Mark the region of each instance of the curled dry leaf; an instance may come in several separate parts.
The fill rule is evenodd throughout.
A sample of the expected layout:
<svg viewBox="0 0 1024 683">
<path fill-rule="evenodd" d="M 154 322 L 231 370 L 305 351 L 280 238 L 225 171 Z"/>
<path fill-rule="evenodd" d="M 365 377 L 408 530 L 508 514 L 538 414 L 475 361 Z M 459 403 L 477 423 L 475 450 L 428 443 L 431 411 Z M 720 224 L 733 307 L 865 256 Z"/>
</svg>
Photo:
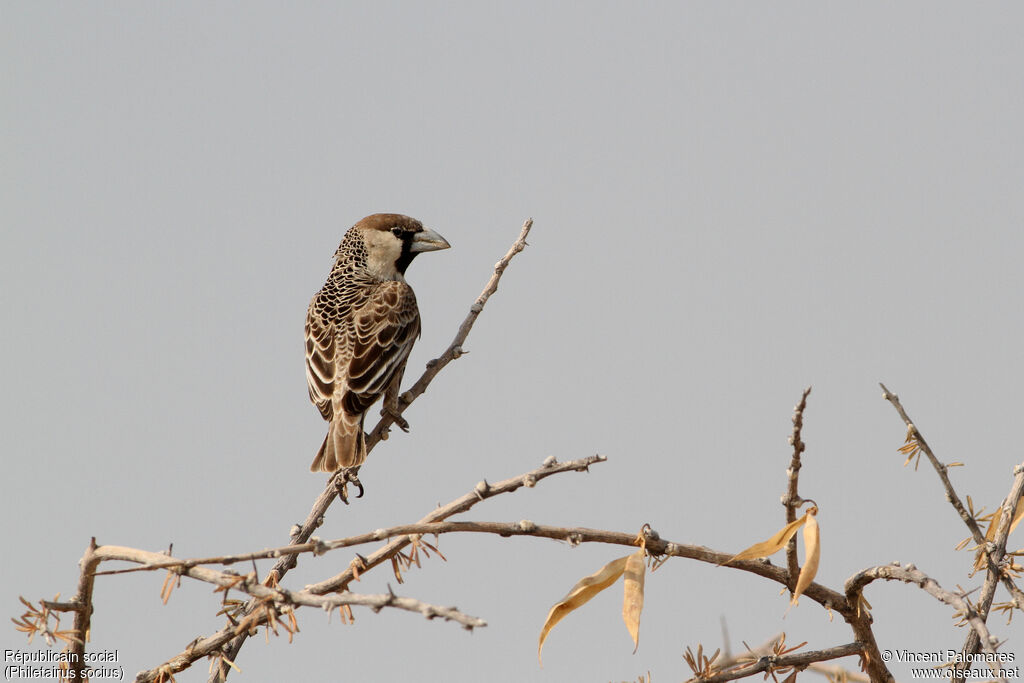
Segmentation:
<svg viewBox="0 0 1024 683">
<path fill-rule="evenodd" d="M 727 565 L 738 560 L 757 559 L 767 557 L 782 549 L 796 533 L 798 529 L 806 523 L 810 515 L 817 512 L 817 507 L 811 507 L 805 515 L 788 524 L 768 540 L 753 545 L 727 560 L 723 565 Z"/>
<path fill-rule="evenodd" d="M 637 650 L 639 623 L 644 600 L 645 564 L 645 552 L 643 548 L 627 557 L 624 572 L 624 588 L 623 619 L 634 643 L 634 654 Z"/>
<path fill-rule="evenodd" d="M 990 517 L 989 526 L 986 532 L 985 540 L 990 543 L 995 540 L 996 532 L 1001 520 L 1003 509 L 1000 505 Z M 1007 534 L 1012 533 L 1017 526 L 1024 518 L 1024 497 L 1019 499 Z M 985 552 L 984 548 L 979 548 L 976 557 L 974 568 L 976 572 L 985 566 L 986 562 Z"/>
<path fill-rule="evenodd" d="M 553 606 L 549 612 L 541 631 L 538 647 L 538 661 L 542 666 L 541 652 L 545 639 L 552 628 L 569 613 L 581 606 L 617 580 L 624 572 L 628 556 L 608 563 L 595 573 L 580 580 L 559 603 Z"/>
<path fill-rule="evenodd" d="M 543 625 L 538 644 L 538 662 L 542 665 L 541 653 L 544 642 L 551 629 L 568 614 L 581 606 L 617 580 L 621 575 L 626 574 L 624 593 L 623 618 L 636 646 L 638 642 L 639 619 L 643 604 L 645 550 L 642 548 L 635 553 L 609 562 L 595 573 L 580 580 L 561 601 L 552 607 Z"/>
<path fill-rule="evenodd" d="M 800 596 L 813 580 L 818 569 L 820 557 L 820 534 L 819 527 L 816 517 L 817 507 L 811 507 L 806 514 L 806 523 L 803 530 L 805 560 L 798 579 L 791 601 L 791 605 L 796 605 Z"/>
<path fill-rule="evenodd" d="M 1024 517 L 1024 496 L 1018 500 L 1011 522 L 1008 533 L 1012 533 Z M 1002 511 L 1002 507 L 998 508 L 986 535 L 986 540 L 990 541 L 994 540 L 996 528 L 998 527 Z"/>
</svg>

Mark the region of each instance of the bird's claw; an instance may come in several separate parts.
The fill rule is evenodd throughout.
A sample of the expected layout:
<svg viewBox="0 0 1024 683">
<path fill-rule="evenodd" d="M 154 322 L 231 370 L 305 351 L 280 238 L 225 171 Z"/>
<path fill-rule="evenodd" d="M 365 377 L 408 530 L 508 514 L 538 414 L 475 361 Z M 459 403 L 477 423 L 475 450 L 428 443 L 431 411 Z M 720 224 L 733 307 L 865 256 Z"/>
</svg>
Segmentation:
<svg viewBox="0 0 1024 683">
<path fill-rule="evenodd" d="M 358 494 L 354 497 L 361 498 L 364 494 L 364 488 L 358 477 L 359 466 L 351 468 L 347 467 L 339 470 L 334 482 L 338 496 L 346 505 L 349 504 L 348 495 L 348 484 L 351 483 L 358 489 Z"/>
<path fill-rule="evenodd" d="M 390 417 L 394 423 L 404 432 L 408 433 L 410 430 L 410 426 L 407 420 L 404 419 L 398 409 L 386 406 L 381 409 L 381 415 Z"/>
</svg>

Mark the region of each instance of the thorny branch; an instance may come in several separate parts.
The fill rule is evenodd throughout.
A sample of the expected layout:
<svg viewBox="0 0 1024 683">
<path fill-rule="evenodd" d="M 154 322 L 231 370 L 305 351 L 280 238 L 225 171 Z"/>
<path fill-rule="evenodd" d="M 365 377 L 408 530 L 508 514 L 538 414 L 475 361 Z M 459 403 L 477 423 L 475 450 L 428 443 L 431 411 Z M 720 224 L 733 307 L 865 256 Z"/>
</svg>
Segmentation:
<svg viewBox="0 0 1024 683">
<path fill-rule="evenodd" d="M 287 555 L 297 555 L 306 553 L 321 554 L 331 550 L 383 540 L 399 535 L 433 533 L 430 527 L 426 531 L 419 529 L 433 518 L 442 519 L 469 509 L 476 503 L 488 497 L 513 491 L 518 488 L 535 486 L 538 481 L 554 474 L 571 471 L 586 471 L 591 465 L 607 461 L 604 456 L 597 455 L 577 460 L 564 462 L 550 461 L 536 470 L 490 485 L 482 482 L 469 493 L 434 511 L 418 524 L 399 526 L 333 541 L 323 541 L 315 537 L 307 543 L 289 545 L 246 553 L 198 558 L 179 559 L 161 555 L 159 560 L 155 560 L 138 567 L 94 573 L 98 576 L 134 572 L 170 569 L 186 569 L 198 566 L 215 564 L 227 566 L 241 562 L 265 559 L 274 559 Z M 486 486 L 486 492 L 481 491 Z"/>
<path fill-rule="evenodd" d="M 787 491 L 782 500 L 783 504 L 786 508 L 786 523 L 793 523 L 797 518 L 796 512 L 803 502 L 799 495 L 798 490 L 799 471 L 801 467 L 801 456 L 806 447 L 801 438 L 803 423 L 803 415 L 811 388 L 810 386 L 805 389 L 792 417 L 793 427 L 790 442 L 793 447 L 793 452 L 790 465 L 786 472 L 788 483 Z M 786 547 L 787 566 L 790 574 L 790 579 L 788 587 L 791 594 L 795 591 L 800 569 L 797 556 L 797 541 L 795 535 L 788 543 Z"/>
<path fill-rule="evenodd" d="M 1006 539 L 1009 532 L 1009 522 L 1016 504 L 1010 500 L 1019 500 L 1024 484 L 1024 464 L 1015 469 L 1015 479 L 1010 494 L 1004 502 L 1004 506 L 1011 506 L 1004 512 L 995 538 L 988 543 L 977 521 L 964 505 L 955 490 L 948 476 L 948 466 L 939 461 L 915 424 L 910 418 L 900 402 L 898 396 L 889 391 L 885 385 L 880 383 L 884 398 L 891 403 L 907 426 L 908 435 L 925 455 L 939 476 L 945 490 L 947 499 L 953 506 L 970 531 L 971 535 L 982 551 L 987 563 L 987 574 L 976 609 L 982 623 L 986 622 L 998 582 L 1001 582 L 1013 598 L 1016 607 L 1024 611 L 1024 594 L 1003 569 Z M 973 629 L 968 635 L 962 651 L 966 654 L 975 654 L 985 644 L 980 642 L 978 629 Z M 962 671 L 970 667 L 970 661 L 957 662 L 956 668 Z"/>
<path fill-rule="evenodd" d="M 982 550 L 999 568 L 999 572 L 993 572 L 990 565 L 977 602 L 976 608 L 983 622 L 987 620 L 999 581 L 1001 581 L 1010 593 L 1016 608 L 1024 611 L 1024 595 L 1004 568 L 1013 559 L 1007 557 L 1005 552 L 1007 539 L 1011 522 L 1018 503 L 1024 493 L 1024 462 L 1015 467 L 1015 477 L 1009 493 L 1004 501 L 1001 514 L 994 538 Z M 962 652 L 968 655 L 977 653 L 982 645 L 979 632 L 973 629 L 966 638 Z M 965 657 L 963 662 L 957 663 L 957 670 L 966 670 L 969 666 L 969 657 Z"/>
<path fill-rule="evenodd" d="M 539 468 L 515 477 L 491 485 L 481 482 L 470 492 L 437 509 L 423 519 L 429 521 L 433 518 L 441 519 L 467 510 L 480 501 L 499 494 L 512 492 L 523 487 L 531 487 L 544 478 L 560 473 L 574 471 L 587 471 L 590 465 L 606 461 L 605 457 L 597 455 L 578 460 L 559 463 L 550 458 Z M 226 648 L 228 644 L 240 636 L 232 625 L 222 630 L 193 642 L 185 650 L 158 667 L 140 673 L 135 680 L 139 683 L 157 680 L 163 672 L 175 672 L 183 670 L 200 658 L 221 653 L 231 662 L 236 658 Z M 349 569 L 333 579 L 306 587 L 305 591 L 314 596 L 344 590 L 344 586 L 337 585 L 339 577 L 350 576 L 354 570 L 361 574 L 395 556 L 403 548 L 413 541 L 406 536 L 390 543 L 367 558 L 356 557 Z M 262 554 L 279 552 L 286 557 L 293 558 L 300 552 L 320 553 L 329 549 L 326 544 L 317 539 L 312 539 L 310 543 L 286 546 L 282 548 L 236 556 L 225 556 L 231 563 L 245 559 L 255 559 Z M 178 560 L 174 566 L 192 566 L 217 558 L 200 558 L 200 560 Z M 225 669 L 219 667 L 214 676 L 224 676 Z M 262 621 L 254 621 L 253 626 L 261 625 Z M 246 615 L 255 611 L 247 607 Z M 343 583 L 348 584 L 351 578 Z"/>
<path fill-rule="evenodd" d="M 339 594 L 328 597 L 315 594 L 308 590 L 293 591 L 277 586 L 268 586 L 261 582 L 255 572 L 244 575 L 197 566 L 185 567 L 183 561 L 177 560 L 178 565 L 171 573 L 170 578 L 185 576 L 226 589 L 235 590 L 249 595 L 265 603 L 269 600 L 280 606 L 306 606 L 317 607 L 328 611 L 342 605 L 352 605 L 363 606 L 378 610 L 384 607 L 393 607 L 422 614 L 429 619 L 437 617 L 456 622 L 469 629 L 487 625 L 483 620 L 463 614 L 455 608 L 440 607 L 392 594 L 386 595 L 372 595 L 349 593 Z M 117 546 L 98 546 L 93 553 L 97 561 L 125 561 L 148 565 L 163 563 L 168 559 L 164 554 Z"/>
<path fill-rule="evenodd" d="M 446 350 L 437 358 L 428 362 L 426 370 L 413 386 L 400 396 L 400 406 L 402 410 L 423 394 L 432 380 L 448 363 L 461 357 L 465 352 L 462 347 L 477 318 L 492 295 L 497 291 L 499 282 L 505 270 L 513 258 L 528 246 L 526 241 L 533 224 L 532 218 L 525 220 L 518 238 L 503 257 L 495 264 L 494 271 L 484 289 L 471 306 L 468 314 L 460 326 L 453 340 Z M 386 412 L 377 424 L 367 435 L 366 443 L 368 452 L 381 440 L 386 438 L 386 432 L 395 419 Z"/>
<path fill-rule="evenodd" d="M 917 585 L 935 598 L 955 608 L 958 612 L 970 625 L 974 633 L 978 635 L 981 650 L 994 658 L 989 663 L 995 673 L 998 665 L 995 648 L 999 641 L 988 631 L 985 621 L 975 608 L 966 600 L 964 595 L 944 590 L 937 582 L 912 565 L 905 567 L 895 564 L 875 567 L 863 570 L 847 580 L 845 587 L 847 598 L 851 603 L 856 602 L 864 587 L 875 579 L 896 580 Z M 1005 679 L 998 676 L 994 679 L 1005 683 Z"/>
<path fill-rule="evenodd" d="M 947 473 L 948 467 L 940 462 L 934 454 L 921 433 L 907 414 L 900 402 L 898 396 L 890 392 L 884 385 L 880 383 L 883 393 L 883 398 L 887 400 L 892 404 L 906 424 L 908 429 L 908 434 L 913 436 L 939 476 L 946 491 L 947 499 L 953 506 L 970 531 L 976 543 L 983 546 L 985 542 L 984 535 L 975 519 L 968 511 L 955 491 Z"/>
<path fill-rule="evenodd" d="M 820 650 L 781 655 L 767 654 L 758 656 L 755 660 L 736 665 L 706 677 L 692 678 L 690 682 L 709 683 L 722 683 L 747 677 L 758 673 L 789 669 L 803 670 L 815 663 L 849 656 L 862 654 L 864 646 L 860 643 L 855 642 Z"/>
<path fill-rule="evenodd" d="M 782 647 L 785 643 L 786 633 L 784 632 L 758 646 L 751 648 L 744 643 L 747 648 L 747 653 L 732 654 L 728 639 L 723 641 L 722 657 L 712 657 L 712 664 L 715 673 L 727 672 L 735 667 L 759 661 L 763 657 L 773 656 L 777 657 L 784 656 L 792 650 L 787 650 Z M 821 663 L 835 658 L 825 657 L 807 665 L 806 669 L 825 676 L 831 681 L 844 681 L 844 683 L 870 683 L 870 678 L 862 673 L 837 665 L 829 666 Z M 834 652 L 834 647 L 815 652 L 825 655 Z M 860 644 L 854 643 L 843 647 Z M 780 653 L 780 648 L 786 651 Z"/>
</svg>

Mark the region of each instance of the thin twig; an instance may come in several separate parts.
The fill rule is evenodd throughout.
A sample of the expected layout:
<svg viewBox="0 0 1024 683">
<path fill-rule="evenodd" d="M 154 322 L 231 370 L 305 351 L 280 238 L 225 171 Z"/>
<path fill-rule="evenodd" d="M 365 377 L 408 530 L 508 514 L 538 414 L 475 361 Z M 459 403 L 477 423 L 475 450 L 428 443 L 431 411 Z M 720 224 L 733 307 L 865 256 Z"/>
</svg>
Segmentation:
<svg viewBox="0 0 1024 683">
<path fill-rule="evenodd" d="M 786 509 L 786 524 L 794 522 L 797 518 L 796 512 L 803 502 L 799 495 L 798 490 L 799 471 L 801 467 L 801 455 L 806 447 L 801 438 L 803 423 L 803 415 L 811 388 L 810 386 L 805 389 L 792 417 L 793 427 L 790 442 L 793 448 L 793 452 L 790 465 L 786 472 L 788 482 L 787 491 L 782 501 Z M 797 556 L 797 542 L 795 534 L 786 545 L 787 566 L 790 574 L 790 579 L 788 586 L 791 594 L 795 591 L 800 569 Z"/>
<path fill-rule="evenodd" d="M 1024 610 L 1024 596 L 1011 577 L 1000 569 L 1004 563 L 1007 538 L 1014 513 L 1024 491 L 1024 462 L 1014 468 L 1015 476 L 1009 492 L 1003 503 L 999 523 L 992 541 L 988 544 L 982 550 L 1000 570 L 995 573 L 990 563 L 983 586 L 976 603 L 976 608 L 983 621 L 987 621 L 998 584 L 1002 582 L 1008 589 L 1018 609 Z M 962 651 L 967 656 L 956 664 L 956 670 L 963 671 L 970 667 L 970 655 L 977 653 L 981 645 L 979 634 L 975 629 L 967 634 Z"/>
<path fill-rule="evenodd" d="M 254 572 L 244 576 L 231 572 L 220 571 L 206 567 L 183 567 L 184 561 L 176 560 L 179 567 L 174 573 L 224 588 L 245 593 L 265 603 L 269 600 L 281 605 L 293 605 L 317 607 L 327 611 L 341 605 L 365 606 L 377 610 L 387 606 L 423 614 L 429 618 L 439 617 L 459 623 L 468 629 L 485 626 L 486 622 L 481 619 L 461 613 L 455 608 L 440 607 L 409 598 L 392 595 L 370 595 L 347 592 L 327 597 L 314 594 L 308 590 L 294 591 L 279 587 L 269 587 L 261 583 Z M 164 562 L 166 555 L 132 548 L 117 546 L 99 546 L 94 551 L 93 555 L 97 563 L 108 561 L 125 561 L 151 565 Z"/>
<path fill-rule="evenodd" d="M 915 440 L 939 476 L 945 490 L 947 498 L 970 531 L 972 537 L 981 549 L 986 560 L 987 570 L 986 578 L 977 609 L 979 616 L 983 623 L 987 620 L 992 601 L 994 597 L 996 583 L 1001 582 L 1011 595 L 1018 606 L 1024 610 L 1024 595 L 1009 576 L 1001 570 L 1000 566 L 1005 556 L 1006 535 L 1009 529 L 1007 515 L 1003 515 L 1000 527 L 1005 532 L 1001 537 L 1001 542 L 988 543 L 977 521 L 964 505 L 955 490 L 948 476 L 948 467 L 939 461 L 915 424 L 910 418 L 896 395 L 889 391 L 885 385 L 880 383 L 883 392 L 883 397 L 891 403 L 907 426 L 908 435 Z M 1024 485 L 1024 478 L 1020 469 L 1015 469 L 1016 478 L 1011 489 L 1011 496 L 1015 490 L 1018 500 Z M 973 637 L 969 634 L 964 646 L 964 652 L 976 653 L 979 644 L 976 632 Z M 970 666 L 968 661 L 956 664 L 957 670 L 964 670 Z"/>
<path fill-rule="evenodd" d="M 722 683 L 747 677 L 758 673 L 787 668 L 804 669 L 813 663 L 862 654 L 864 647 L 861 643 L 856 642 L 820 650 L 782 655 L 769 654 L 761 656 L 756 660 L 704 678 L 694 678 L 689 680 L 701 683 Z"/>
<path fill-rule="evenodd" d="M 465 352 L 462 347 L 477 318 L 492 295 L 497 291 L 499 282 L 505 270 L 513 258 L 528 246 L 526 241 L 533 224 L 532 218 L 528 218 L 524 223 L 517 239 L 503 257 L 495 264 L 494 271 L 484 289 L 471 306 L 468 314 L 460 326 L 453 340 L 445 351 L 439 357 L 428 362 L 426 370 L 413 386 L 401 395 L 402 410 L 423 394 L 430 383 L 439 372 L 452 361 L 461 357 Z M 367 435 L 366 444 L 368 452 L 381 440 L 394 420 L 394 416 L 386 411 L 375 427 Z"/>
<path fill-rule="evenodd" d="M 985 542 L 984 535 L 977 522 L 964 505 L 955 490 L 948 476 L 948 467 L 939 461 L 915 424 L 907 414 L 899 400 L 898 396 L 887 389 L 884 384 L 880 383 L 883 392 L 883 398 L 891 403 L 905 423 L 909 434 L 913 436 L 939 476 L 946 491 L 947 499 L 953 506 L 970 531 L 973 538 L 978 544 L 983 546 Z"/>
</svg>

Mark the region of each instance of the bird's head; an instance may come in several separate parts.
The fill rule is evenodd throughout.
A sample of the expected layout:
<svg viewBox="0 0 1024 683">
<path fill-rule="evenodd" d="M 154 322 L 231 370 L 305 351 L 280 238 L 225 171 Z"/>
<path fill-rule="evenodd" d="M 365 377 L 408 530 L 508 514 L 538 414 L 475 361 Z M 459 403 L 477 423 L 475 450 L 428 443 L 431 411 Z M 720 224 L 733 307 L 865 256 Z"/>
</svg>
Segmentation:
<svg viewBox="0 0 1024 683">
<path fill-rule="evenodd" d="M 373 214 L 362 219 L 350 229 L 339 251 L 339 257 L 347 241 L 351 238 L 358 238 L 365 253 L 365 267 L 375 277 L 382 280 L 404 280 L 404 274 L 408 266 L 418 253 L 446 249 L 451 246 L 440 234 L 423 226 L 421 222 L 405 215 L 397 214 Z"/>
</svg>

